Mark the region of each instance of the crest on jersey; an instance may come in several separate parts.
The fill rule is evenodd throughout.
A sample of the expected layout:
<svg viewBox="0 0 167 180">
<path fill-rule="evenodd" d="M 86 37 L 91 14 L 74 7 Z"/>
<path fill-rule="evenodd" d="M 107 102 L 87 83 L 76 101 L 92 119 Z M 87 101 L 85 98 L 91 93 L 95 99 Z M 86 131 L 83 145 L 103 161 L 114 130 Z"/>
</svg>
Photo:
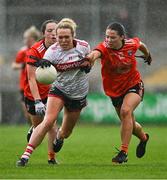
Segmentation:
<svg viewBox="0 0 167 180">
<path fill-rule="evenodd" d="M 129 50 L 128 53 L 129 56 L 132 56 L 133 53 L 132 50 Z"/>
</svg>

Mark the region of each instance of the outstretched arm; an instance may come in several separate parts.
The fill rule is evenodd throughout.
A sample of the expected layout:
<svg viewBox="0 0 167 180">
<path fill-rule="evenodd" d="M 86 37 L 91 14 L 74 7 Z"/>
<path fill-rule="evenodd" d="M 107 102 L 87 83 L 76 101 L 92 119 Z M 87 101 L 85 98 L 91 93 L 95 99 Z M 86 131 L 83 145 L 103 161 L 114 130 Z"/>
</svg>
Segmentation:
<svg viewBox="0 0 167 180">
<path fill-rule="evenodd" d="M 85 73 L 89 73 L 91 69 L 91 68 L 94 64 L 94 63 L 97 59 L 101 57 L 101 55 L 102 55 L 100 51 L 96 50 L 94 50 L 88 54 L 84 59 L 83 57 L 83 61 L 80 65 L 80 67 L 81 71 L 85 71 Z"/>
<path fill-rule="evenodd" d="M 87 57 L 91 63 L 91 65 L 94 65 L 94 62 L 99 58 L 101 58 L 102 54 L 101 52 L 97 50 L 93 50 L 92 52 L 87 55 Z"/>
</svg>

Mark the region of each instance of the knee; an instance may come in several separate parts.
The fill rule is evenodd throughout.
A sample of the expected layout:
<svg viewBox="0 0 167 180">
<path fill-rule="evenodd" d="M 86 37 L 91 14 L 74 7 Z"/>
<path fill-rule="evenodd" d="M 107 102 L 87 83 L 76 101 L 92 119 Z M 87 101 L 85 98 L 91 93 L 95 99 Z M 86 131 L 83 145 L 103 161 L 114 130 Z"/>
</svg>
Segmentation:
<svg viewBox="0 0 167 180">
<path fill-rule="evenodd" d="M 128 106 L 126 107 L 121 108 L 121 109 L 120 113 L 121 119 L 125 119 L 130 117 L 132 114 L 131 110 Z"/>
</svg>

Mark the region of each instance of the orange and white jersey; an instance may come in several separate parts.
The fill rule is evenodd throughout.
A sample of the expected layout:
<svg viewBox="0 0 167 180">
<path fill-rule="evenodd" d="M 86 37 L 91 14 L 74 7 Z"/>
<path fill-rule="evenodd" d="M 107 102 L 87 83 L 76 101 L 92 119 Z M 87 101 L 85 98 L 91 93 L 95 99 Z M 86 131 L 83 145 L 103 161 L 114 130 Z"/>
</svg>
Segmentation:
<svg viewBox="0 0 167 180">
<path fill-rule="evenodd" d="M 111 97 L 116 97 L 120 96 L 126 92 L 130 87 L 132 87 L 141 81 L 141 77 L 139 72 L 136 68 L 136 66 L 137 62 L 135 58 L 135 54 L 140 45 L 140 41 L 138 37 L 130 39 L 126 39 L 125 38 L 123 47 L 118 50 L 115 50 L 108 47 L 106 42 L 105 41 L 99 44 L 95 49 L 96 50 L 100 51 L 102 54 L 101 62 L 102 66 L 102 77 L 104 90 L 106 94 L 107 95 Z"/>
</svg>

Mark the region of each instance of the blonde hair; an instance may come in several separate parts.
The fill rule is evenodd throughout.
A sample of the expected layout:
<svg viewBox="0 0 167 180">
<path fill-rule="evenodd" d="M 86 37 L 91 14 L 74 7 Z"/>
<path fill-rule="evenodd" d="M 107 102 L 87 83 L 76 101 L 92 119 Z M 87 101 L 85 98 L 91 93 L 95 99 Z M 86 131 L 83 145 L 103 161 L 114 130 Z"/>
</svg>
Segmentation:
<svg viewBox="0 0 167 180">
<path fill-rule="evenodd" d="M 63 18 L 57 25 L 56 32 L 57 34 L 57 30 L 60 29 L 66 29 L 66 28 L 71 30 L 73 36 L 75 37 L 76 35 L 76 30 L 77 26 L 75 22 L 73 22 L 75 21 L 69 18 Z"/>
<path fill-rule="evenodd" d="M 35 26 L 31 26 L 31 27 L 26 30 L 25 29 L 24 35 L 27 34 L 32 37 L 35 41 L 39 40 L 41 37 L 41 33 Z"/>
</svg>

